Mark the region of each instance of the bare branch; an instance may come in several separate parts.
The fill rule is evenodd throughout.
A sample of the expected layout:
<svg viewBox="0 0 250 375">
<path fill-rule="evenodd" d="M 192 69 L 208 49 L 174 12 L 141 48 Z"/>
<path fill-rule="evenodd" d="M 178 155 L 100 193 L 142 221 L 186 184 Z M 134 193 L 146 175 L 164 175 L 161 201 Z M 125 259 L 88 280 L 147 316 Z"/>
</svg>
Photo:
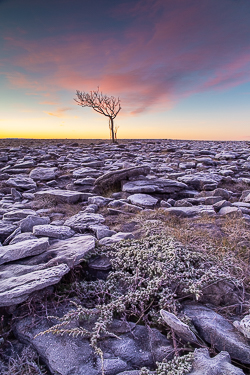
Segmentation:
<svg viewBox="0 0 250 375">
<path fill-rule="evenodd" d="M 77 99 L 74 99 L 79 106 L 85 107 L 89 107 L 98 113 L 102 114 L 107 117 L 109 117 L 109 125 L 111 132 L 112 136 L 112 140 L 114 143 L 114 123 L 113 121 L 121 110 L 121 106 L 120 99 L 112 96 L 108 96 L 99 91 L 99 86 L 96 91 L 90 91 L 90 93 L 84 92 L 77 90 L 76 93 Z"/>
</svg>

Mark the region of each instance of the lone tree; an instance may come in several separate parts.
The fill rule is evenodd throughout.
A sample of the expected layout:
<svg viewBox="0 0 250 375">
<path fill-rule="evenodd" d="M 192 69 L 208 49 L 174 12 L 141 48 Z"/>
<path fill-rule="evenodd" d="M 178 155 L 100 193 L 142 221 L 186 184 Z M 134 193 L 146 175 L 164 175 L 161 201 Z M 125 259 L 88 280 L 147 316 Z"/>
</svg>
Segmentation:
<svg viewBox="0 0 250 375">
<path fill-rule="evenodd" d="M 77 99 L 74 99 L 79 106 L 86 107 L 91 107 L 97 112 L 109 118 L 109 126 L 112 138 L 112 143 L 114 143 L 116 134 L 117 128 L 114 129 L 114 120 L 118 114 L 121 109 L 120 99 L 112 96 L 108 96 L 103 94 L 99 90 L 99 86 L 96 91 L 90 91 L 90 93 L 82 92 L 78 90 L 76 91 Z"/>
</svg>

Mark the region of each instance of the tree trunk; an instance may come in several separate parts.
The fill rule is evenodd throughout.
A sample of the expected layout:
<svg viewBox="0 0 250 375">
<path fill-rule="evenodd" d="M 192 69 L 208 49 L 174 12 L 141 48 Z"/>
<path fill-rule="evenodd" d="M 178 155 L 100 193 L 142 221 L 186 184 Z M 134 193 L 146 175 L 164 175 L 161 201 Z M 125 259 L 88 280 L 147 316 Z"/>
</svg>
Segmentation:
<svg viewBox="0 0 250 375">
<path fill-rule="evenodd" d="M 112 143 L 115 143 L 114 130 L 114 121 L 112 117 L 110 117 L 110 127 L 112 138 Z"/>
</svg>

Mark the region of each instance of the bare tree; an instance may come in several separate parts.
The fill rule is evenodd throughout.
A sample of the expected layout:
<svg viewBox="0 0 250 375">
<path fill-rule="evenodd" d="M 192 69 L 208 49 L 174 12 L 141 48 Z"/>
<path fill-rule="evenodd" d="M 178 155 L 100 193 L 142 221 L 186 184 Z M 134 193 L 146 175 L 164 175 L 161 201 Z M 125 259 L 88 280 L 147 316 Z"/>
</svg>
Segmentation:
<svg viewBox="0 0 250 375">
<path fill-rule="evenodd" d="M 74 99 L 79 106 L 86 107 L 91 107 L 97 112 L 109 118 L 109 126 L 112 138 L 112 143 L 116 142 L 115 141 L 115 133 L 118 129 L 114 129 L 114 120 L 118 114 L 121 109 L 120 99 L 112 96 L 108 96 L 103 94 L 99 90 L 99 86 L 96 91 L 90 91 L 90 93 L 82 92 L 78 90 L 76 91 L 77 99 Z"/>
</svg>

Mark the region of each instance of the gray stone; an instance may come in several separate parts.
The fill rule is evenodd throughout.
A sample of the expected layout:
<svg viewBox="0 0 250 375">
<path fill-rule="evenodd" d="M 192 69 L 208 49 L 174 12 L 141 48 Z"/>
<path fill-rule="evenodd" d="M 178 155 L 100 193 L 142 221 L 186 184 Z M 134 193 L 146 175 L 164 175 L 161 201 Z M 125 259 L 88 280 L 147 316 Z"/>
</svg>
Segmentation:
<svg viewBox="0 0 250 375">
<path fill-rule="evenodd" d="M 214 174 L 196 173 L 192 174 L 183 176 L 177 178 L 177 180 L 186 184 L 192 187 L 197 190 L 212 190 L 216 189 L 218 184 L 221 181 L 222 177 Z"/>
<path fill-rule="evenodd" d="M 36 189 L 37 186 L 34 180 L 30 178 L 21 176 L 15 176 L 17 177 L 10 178 L 6 181 L 6 185 L 10 187 L 16 188 L 18 190 L 25 190 Z"/>
<path fill-rule="evenodd" d="M 34 166 L 34 162 L 31 158 L 31 160 L 24 161 L 16 164 L 15 163 L 14 168 L 21 168 L 19 169 L 26 168 L 32 168 Z"/>
<path fill-rule="evenodd" d="M 229 207 L 232 206 L 232 203 L 225 200 L 221 200 L 219 201 L 214 204 L 213 205 L 214 210 L 217 212 L 219 212 L 221 208 L 225 207 Z"/>
<path fill-rule="evenodd" d="M 47 250 L 49 243 L 47 238 L 40 238 L 42 239 L 28 240 L 24 241 L 2 247 L 0 253 L 0 265 L 5 263 L 35 255 L 40 254 Z"/>
<path fill-rule="evenodd" d="M 94 185 L 95 179 L 96 178 L 87 177 L 86 178 L 80 179 L 75 180 L 74 183 L 76 185 L 88 186 L 92 187 Z"/>
<path fill-rule="evenodd" d="M 65 240 L 60 240 L 54 244 L 50 246 L 46 253 L 40 255 L 30 260 L 29 264 L 36 264 L 38 265 L 46 261 L 48 262 L 47 266 L 56 264 L 61 263 L 66 263 L 70 269 L 82 262 L 85 257 L 95 248 L 96 240 L 93 236 L 89 235 L 85 235 L 81 236 L 77 236 L 69 238 Z"/>
<path fill-rule="evenodd" d="M 123 200 L 116 200 L 114 201 L 113 201 L 108 204 L 109 210 L 110 213 L 110 207 L 111 209 L 115 208 L 119 208 L 121 212 L 128 213 L 138 213 L 142 211 L 144 209 L 138 206 L 127 203 Z"/>
<path fill-rule="evenodd" d="M 0 306 L 10 306 L 21 303 L 27 299 L 31 293 L 45 288 L 48 286 L 53 285 L 59 282 L 64 275 L 69 272 L 69 268 L 66 264 L 62 264 L 53 267 L 32 272 L 16 277 L 11 277 L 7 279 L 0 281 Z"/>
<path fill-rule="evenodd" d="M 178 336 L 182 339 L 187 342 L 195 343 L 199 344 L 199 341 L 198 341 L 196 336 L 191 330 L 188 325 L 184 323 L 180 320 L 173 314 L 162 309 L 160 311 L 161 316 L 168 326 L 170 326 Z"/>
<path fill-rule="evenodd" d="M 104 217 L 102 215 L 98 214 L 81 211 L 77 214 L 73 216 L 65 221 L 64 225 L 68 226 L 74 230 L 81 233 L 82 232 L 88 230 L 91 226 L 101 224 L 105 221 Z"/>
<path fill-rule="evenodd" d="M 17 235 L 11 240 L 9 244 L 11 245 L 16 243 L 24 241 L 34 239 L 38 239 L 30 232 L 24 232 L 26 233 L 22 233 Z"/>
<path fill-rule="evenodd" d="M 214 357 L 210 358 L 208 348 L 201 348 L 199 349 L 195 349 L 194 355 L 193 368 L 192 372 L 188 375 L 244 375 L 244 372 L 240 369 L 232 365 L 229 353 L 225 351 L 222 351 Z"/>
<path fill-rule="evenodd" d="M 70 227 L 61 225 L 61 226 L 52 225 L 46 224 L 48 225 L 35 225 L 33 228 L 33 234 L 36 236 L 43 236 L 60 239 L 64 239 L 72 237 L 75 233 Z"/>
<path fill-rule="evenodd" d="M 104 228 L 101 228 L 96 230 L 96 236 L 98 240 L 99 240 L 105 237 L 110 237 L 117 233 L 116 232 L 107 228 L 108 229 Z"/>
<path fill-rule="evenodd" d="M 3 243 L 3 245 L 8 245 L 14 237 L 15 237 L 21 233 L 21 230 L 19 226 L 9 237 L 7 237 Z"/>
<path fill-rule="evenodd" d="M 204 205 L 199 205 L 201 206 L 183 207 L 176 207 L 164 208 L 162 209 L 170 214 L 171 214 L 182 217 L 191 217 L 199 215 L 207 215 L 212 216 L 210 215 L 215 215 L 215 212 L 212 206 Z"/>
<path fill-rule="evenodd" d="M 163 200 L 161 200 L 160 205 L 160 207 L 164 207 L 167 208 L 171 207 L 171 204 Z"/>
<path fill-rule="evenodd" d="M 239 156 L 238 155 L 237 153 L 226 151 L 222 151 L 224 152 L 218 153 L 214 156 L 215 159 L 224 160 L 234 159 Z"/>
<path fill-rule="evenodd" d="M 11 194 L 14 200 L 16 201 L 20 201 L 22 198 L 22 194 L 14 188 L 11 188 Z"/>
<path fill-rule="evenodd" d="M 25 218 L 30 215 L 36 215 L 36 212 L 34 210 L 28 209 L 19 209 L 21 210 L 16 210 L 10 211 L 4 214 L 3 217 L 4 220 L 11 220 L 16 221 L 21 220 Z"/>
<path fill-rule="evenodd" d="M 219 188 L 215 189 L 215 190 L 211 192 L 213 196 L 219 196 L 226 200 L 227 200 L 231 197 L 232 193 L 232 192 L 222 188 Z"/>
<path fill-rule="evenodd" d="M 141 175 L 145 175 L 149 174 L 150 170 L 150 167 L 146 166 L 141 166 L 137 167 L 133 167 L 120 170 L 116 171 L 112 171 L 107 173 L 100 177 L 95 181 L 95 190 L 97 193 L 107 191 L 114 188 L 121 188 L 121 181 L 126 180 L 127 180 L 132 177 L 135 177 Z"/>
<path fill-rule="evenodd" d="M 220 196 L 211 196 L 209 197 L 205 197 L 204 202 L 205 205 L 213 205 L 218 202 L 222 200 L 222 197 Z"/>
<path fill-rule="evenodd" d="M 199 334 L 202 339 L 208 342 L 218 350 L 218 351 L 225 350 L 230 354 L 231 358 L 235 359 L 241 362 L 246 364 L 250 364 L 250 347 L 247 341 L 242 334 L 239 333 L 233 325 L 233 324 L 212 310 L 208 308 L 201 305 L 195 304 L 197 305 L 187 305 L 184 309 L 184 313 L 191 318 L 193 323 Z"/>
<path fill-rule="evenodd" d="M 89 167 L 82 167 L 84 168 L 80 168 L 73 171 L 73 177 L 76 178 L 96 177 L 99 177 L 100 175 L 100 171 L 97 170 Z"/>
<path fill-rule="evenodd" d="M 39 198 L 39 197 L 43 198 L 44 197 L 50 199 L 59 203 L 67 203 L 72 204 L 77 202 L 81 199 L 82 193 L 80 192 L 73 191 L 67 190 L 53 189 L 49 189 L 51 190 L 46 190 L 35 193 L 35 197 Z"/>
<path fill-rule="evenodd" d="M 187 185 L 181 182 L 179 182 L 174 180 L 159 178 L 160 179 L 153 178 L 155 179 L 147 179 L 131 181 L 130 181 L 124 184 L 123 185 L 122 190 L 126 192 L 133 193 L 171 193 L 178 192 L 187 188 Z"/>
<path fill-rule="evenodd" d="M 99 242 L 100 245 L 111 245 L 113 243 L 120 242 L 120 241 L 134 238 L 134 235 L 131 233 L 117 232 L 119 233 L 117 233 L 110 237 L 106 237 L 102 238 Z"/>
<path fill-rule="evenodd" d="M 75 237 L 64 240 L 60 240 L 41 254 L 19 260 L 15 262 L 7 263 L 0 266 L 1 281 L 0 282 L 0 290 L 3 290 L 0 294 L 0 306 L 10 306 L 24 301 L 28 298 L 30 294 L 37 290 L 40 290 L 50 285 L 53 285 L 59 282 L 62 276 L 75 266 L 83 261 L 95 247 L 95 237 L 87 235 Z M 13 246 L 20 245 L 23 247 L 23 243 L 29 241 L 22 241 Z M 1 250 L 5 248 L 1 246 Z M 37 240 L 35 241 L 40 241 L 43 239 Z"/>
<path fill-rule="evenodd" d="M 242 211 L 237 207 L 229 206 L 226 206 L 222 207 L 219 211 L 219 215 L 223 216 L 238 217 L 242 217 Z"/>
<path fill-rule="evenodd" d="M 36 181 L 47 181 L 54 180 L 55 178 L 55 171 L 58 169 L 54 167 L 50 168 L 42 167 L 37 167 L 30 172 L 29 177 Z"/>
<path fill-rule="evenodd" d="M 137 205 L 148 208 L 153 208 L 157 204 L 159 199 L 153 197 L 147 194 L 133 194 L 128 197 L 127 200 L 134 205 Z"/>
<path fill-rule="evenodd" d="M 94 204 L 98 206 L 99 207 L 103 207 L 109 204 L 112 200 L 111 198 L 107 198 L 100 196 L 92 196 L 94 197 L 89 197 L 88 199 L 88 203 L 90 204 Z"/>
<path fill-rule="evenodd" d="M 17 226 L 9 223 L 3 222 L 5 221 L 0 220 L 0 241 L 2 242 L 8 237 L 16 230 Z"/>
<path fill-rule="evenodd" d="M 137 369 L 144 366 L 151 367 L 155 366 L 155 361 L 162 361 L 164 357 L 172 358 L 173 348 L 165 336 L 155 329 L 148 329 L 143 326 L 118 321 L 114 321 L 112 325 L 109 327 L 109 331 L 119 337 L 104 337 L 100 342 L 100 346 L 103 352 L 105 375 L 115 375 L 121 373 L 129 374 L 134 375 L 137 373 Z M 71 336 L 59 336 L 51 334 L 37 335 L 50 327 L 46 321 L 33 324 L 31 316 L 17 322 L 16 327 L 16 332 L 20 341 L 31 343 L 53 374 L 68 375 L 101 375 L 101 361 L 99 357 L 94 354 L 94 350 L 90 347 L 88 339 L 79 337 L 74 338 Z M 84 328 L 89 329 L 88 323 L 84 323 Z"/>
<path fill-rule="evenodd" d="M 193 206 L 191 202 L 190 202 L 186 199 L 183 199 L 175 201 L 174 207 L 191 207 Z"/>
<path fill-rule="evenodd" d="M 21 232 L 32 232 L 34 226 L 37 225 L 43 225 L 51 223 L 49 217 L 42 217 L 38 216 L 30 215 L 20 221 L 20 224 Z"/>
</svg>

